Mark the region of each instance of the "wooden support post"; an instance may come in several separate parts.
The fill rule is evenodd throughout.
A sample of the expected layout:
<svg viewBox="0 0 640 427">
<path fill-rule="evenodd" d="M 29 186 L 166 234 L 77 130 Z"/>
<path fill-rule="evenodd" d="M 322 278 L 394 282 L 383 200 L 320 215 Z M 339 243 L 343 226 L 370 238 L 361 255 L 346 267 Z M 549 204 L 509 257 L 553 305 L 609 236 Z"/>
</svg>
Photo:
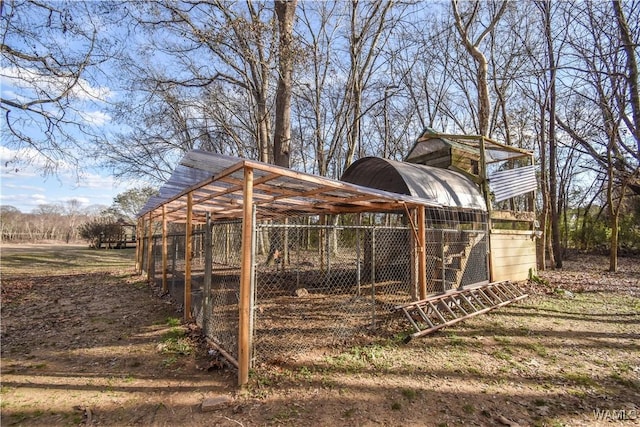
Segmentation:
<svg viewBox="0 0 640 427">
<path fill-rule="evenodd" d="M 167 233 L 167 226 L 166 209 L 166 205 L 163 205 L 162 208 L 162 290 L 164 294 L 168 288 L 167 281 L 168 260 Z"/>
<path fill-rule="evenodd" d="M 253 169 L 245 166 L 244 173 L 244 189 L 242 233 L 242 242 L 240 282 L 239 315 L 238 362 L 238 384 L 242 386 L 248 383 L 250 364 L 251 336 L 250 332 L 251 290 L 252 265 L 253 261 L 252 246 L 252 236 L 254 227 L 253 220 L 253 180 L 254 176 Z"/>
<path fill-rule="evenodd" d="M 212 275 L 212 233 L 211 212 L 206 212 L 206 220 L 204 244 L 204 273 L 203 296 L 203 326 L 202 326 L 205 337 L 208 337 L 210 332 L 211 297 Z"/>
<path fill-rule="evenodd" d="M 426 264 L 426 235 L 425 224 L 426 220 L 425 213 L 425 206 L 419 206 L 417 209 L 417 218 L 418 250 L 418 280 L 420 299 L 425 299 L 427 295 Z"/>
<path fill-rule="evenodd" d="M 188 322 L 191 318 L 191 279 L 192 273 L 191 269 L 192 255 L 192 240 L 193 194 L 194 193 L 190 192 L 187 195 L 187 214 L 185 230 L 185 267 L 184 300 L 184 320 Z"/>
<path fill-rule="evenodd" d="M 135 270 L 137 274 L 141 274 L 141 260 L 140 256 L 141 248 L 141 240 L 142 218 L 138 218 L 137 222 L 136 231 L 136 240 L 135 263 Z"/>
<path fill-rule="evenodd" d="M 139 274 L 142 275 L 144 271 L 143 266 L 145 252 L 144 254 L 146 228 L 145 227 L 145 218 L 141 216 L 140 221 L 140 227 L 139 234 L 140 240 L 139 263 Z"/>
<path fill-rule="evenodd" d="M 150 211 L 148 221 L 149 221 L 147 229 L 147 281 L 151 281 L 153 277 L 152 274 L 154 273 L 151 271 L 152 255 L 152 244 L 153 246 L 152 237 L 153 231 L 152 226 L 153 222 L 152 218 L 152 214 Z"/>
<path fill-rule="evenodd" d="M 488 181 L 485 142 L 485 136 L 479 136 L 480 162 L 479 174 L 482 191 L 486 203 L 487 211 L 487 229 L 488 233 L 487 244 L 487 266 L 489 274 L 489 281 L 492 282 L 495 275 L 493 269 L 491 242 L 492 220 L 491 220 L 493 208 L 492 207 L 491 195 Z"/>
</svg>

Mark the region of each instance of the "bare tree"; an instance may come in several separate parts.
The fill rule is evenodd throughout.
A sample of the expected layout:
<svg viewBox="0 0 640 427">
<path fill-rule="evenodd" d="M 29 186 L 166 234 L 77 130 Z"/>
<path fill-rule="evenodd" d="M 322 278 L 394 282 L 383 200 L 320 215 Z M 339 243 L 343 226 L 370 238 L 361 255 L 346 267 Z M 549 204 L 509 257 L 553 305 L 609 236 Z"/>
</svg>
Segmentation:
<svg viewBox="0 0 640 427">
<path fill-rule="evenodd" d="M 294 60 L 293 37 L 293 27 L 297 0 L 275 0 L 275 12 L 277 17 L 279 33 L 278 64 L 278 84 L 276 93 L 275 118 L 275 132 L 273 146 L 273 158 L 276 165 L 290 167 L 291 117 L 292 77 Z"/>
<path fill-rule="evenodd" d="M 548 159 L 548 209 L 551 233 L 551 258 L 556 268 L 562 268 L 563 263 L 562 258 L 559 215 L 558 208 L 557 159 L 556 124 L 556 81 L 557 75 L 556 52 L 554 46 L 554 35 L 551 27 L 552 15 L 550 2 L 541 1 L 537 3 L 543 17 L 542 21 L 544 26 L 544 36 L 546 44 L 546 52 L 548 76 L 548 87 L 545 99 L 545 104 L 548 114 L 547 145 L 549 154 Z"/>
<path fill-rule="evenodd" d="M 631 112 L 631 118 L 629 118 L 625 109 L 622 110 L 622 120 L 632 134 L 636 142 L 636 153 L 640 153 L 640 74 L 638 70 L 638 59 L 636 54 L 636 50 L 638 43 L 638 24 L 636 18 L 633 30 L 629 25 L 623 9 L 622 4 L 619 0 L 612 0 L 613 9 L 626 59 L 625 63 L 626 69 L 625 77 L 627 85 L 626 89 L 629 94 L 629 100 Z M 631 2 L 631 9 L 638 9 L 638 2 Z M 634 41 L 634 32 L 636 39 Z M 640 193 L 640 189 L 636 192 Z"/>
<path fill-rule="evenodd" d="M 36 163 L 44 174 L 55 173 L 60 165 L 79 167 L 82 159 L 83 138 L 93 133 L 92 125 L 104 118 L 95 112 L 95 103 L 108 97 L 108 90 L 100 86 L 93 74 L 95 67 L 107 59 L 109 55 L 100 50 L 109 48 L 108 42 L 99 48 L 98 38 L 99 26 L 94 23 L 87 3 L 67 1 L 53 2 L 42 2 L 30 0 L 3 0 L 0 4 L 2 66 L 0 72 L 4 88 L 0 101 L 3 119 L 2 134 L 4 141 L 18 152 L 14 162 L 19 163 Z"/>
<path fill-rule="evenodd" d="M 480 48 L 480 45 L 495 27 L 507 8 L 507 1 L 502 1 L 497 10 L 491 12 L 488 24 L 483 24 L 479 18 L 479 14 L 482 2 L 478 1 L 470 2 L 470 9 L 463 12 L 459 10 L 458 0 L 452 0 L 451 3 L 456 27 L 460 35 L 463 44 L 468 52 L 476 62 L 477 68 L 478 114 L 478 128 L 477 130 L 480 135 L 489 136 L 489 126 L 491 114 L 491 103 L 489 94 L 488 79 L 488 62 L 486 57 Z M 479 25 L 480 29 L 476 29 Z"/>
<path fill-rule="evenodd" d="M 640 173 L 640 153 L 636 148 L 635 136 L 631 137 L 632 143 L 625 135 L 623 123 L 633 123 L 633 119 L 629 119 L 626 112 L 630 111 L 633 118 L 633 101 L 628 95 L 629 88 L 633 86 L 633 66 L 629 68 L 629 51 L 625 48 L 628 38 L 621 34 L 631 35 L 632 30 L 624 30 L 625 17 L 615 14 L 622 13 L 622 9 L 616 11 L 616 6 L 609 3 L 594 4 L 587 3 L 578 8 L 572 8 L 575 18 L 575 28 L 571 45 L 577 65 L 574 69 L 575 75 L 581 84 L 575 90 L 577 110 L 573 115 L 584 119 L 578 120 L 579 126 L 572 126 L 560 116 L 556 118 L 559 125 L 595 162 L 607 176 L 606 203 L 610 222 L 611 236 L 610 271 L 616 271 L 620 214 L 629 188 L 636 182 Z M 636 7 L 634 14 L 635 33 L 638 34 L 638 11 Z M 586 109 L 594 112 L 598 115 L 586 115 L 582 112 Z"/>
<path fill-rule="evenodd" d="M 389 15 L 393 3 L 389 0 L 382 0 L 362 3 L 358 0 L 351 0 L 349 36 L 349 55 L 350 61 L 345 96 L 347 101 L 349 122 L 346 134 L 346 142 L 343 171 L 353 162 L 354 155 L 361 148 L 361 132 L 363 108 L 363 92 L 373 73 L 379 50 L 379 43 L 389 22 Z"/>
<path fill-rule="evenodd" d="M 236 5 L 219 1 L 201 2 L 157 0 L 129 5 L 131 20 L 127 22 L 129 31 L 140 31 L 148 42 L 122 61 L 121 68 L 127 75 L 135 77 L 128 88 L 133 96 L 119 104 L 113 116 L 132 130 L 119 135 L 114 139 L 109 136 L 103 138 L 102 150 L 117 173 L 123 176 L 139 176 L 143 174 L 152 179 L 165 179 L 178 158 L 190 149 L 198 148 L 271 162 L 274 160 L 272 126 L 274 101 L 272 91 L 276 52 L 274 11 L 267 3 L 249 1 Z M 151 159 L 146 162 L 140 161 L 146 157 Z"/>
</svg>

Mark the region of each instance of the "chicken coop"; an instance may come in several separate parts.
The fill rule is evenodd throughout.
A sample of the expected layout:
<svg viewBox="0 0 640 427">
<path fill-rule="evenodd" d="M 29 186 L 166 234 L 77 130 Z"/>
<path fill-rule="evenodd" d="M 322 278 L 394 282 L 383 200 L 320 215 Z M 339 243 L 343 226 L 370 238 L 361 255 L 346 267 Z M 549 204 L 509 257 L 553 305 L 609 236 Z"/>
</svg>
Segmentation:
<svg viewBox="0 0 640 427">
<path fill-rule="evenodd" d="M 151 198 L 139 214 L 136 265 L 182 308 L 185 319 L 197 321 L 210 345 L 238 369 L 238 384 L 247 383 L 249 369 L 259 363 L 300 360 L 340 346 L 359 343 L 382 330 L 399 326 L 398 307 L 436 295 L 474 288 L 491 281 L 490 212 L 480 186 L 459 171 L 423 164 L 366 157 L 353 164 L 339 181 L 249 160 L 195 150 L 186 154 L 156 197 Z"/>
</svg>

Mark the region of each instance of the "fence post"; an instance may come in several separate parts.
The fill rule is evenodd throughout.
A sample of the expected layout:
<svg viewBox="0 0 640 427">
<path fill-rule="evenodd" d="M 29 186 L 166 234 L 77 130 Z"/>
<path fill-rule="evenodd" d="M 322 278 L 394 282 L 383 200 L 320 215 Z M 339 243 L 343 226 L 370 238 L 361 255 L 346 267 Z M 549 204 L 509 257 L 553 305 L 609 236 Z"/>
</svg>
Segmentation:
<svg viewBox="0 0 640 427">
<path fill-rule="evenodd" d="M 204 242 L 204 269 L 203 302 L 203 330 L 205 337 L 209 337 L 209 325 L 211 305 L 212 263 L 212 231 L 211 216 L 210 212 L 206 212 L 206 224 Z"/>
<path fill-rule="evenodd" d="M 445 231 L 441 229 L 440 255 L 441 259 L 441 276 L 442 288 L 442 292 L 446 292 L 448 289 L 446 281 L 446 271 L 445 248 Z"/>
<path fill-rule="evenodd" d="M 149 222 L 147 232 L 147 281 L 151 281 L 152 275 L 151 268 L 152 246 L 153 242 L 152 241 L 152 232 L 153 234 L 152 225 L 153 221 L 152 218 L 152 214 L 150 211 L 149 216 Z"/>
<path fill-rule="evenodd" d="M 376 275 L 376 230 L 375 225 L 371 229 L 371 285 L 372 307 L 372 330 L 375 329 L 376 305 L 375 295 Z"/>
<path fill-rule="evenodd" d="M 140 256 L 142 249 L 142 244 L 141 231 L 143 228 L 143 217 L 137 219 L 136 234 L 136 240 L 135 265 L 136 273 L 141 274 L 142 269 L 141 256 Z"/>
<path fill-rule="evenodd" d="M 193 205 L 193 193 L 189 192 L 187 195 L 187 214 L 185 232 L 185 261 L 184 306 L 184 320 L 188 322 L 191 318 L 191 271 L 192 249 L 192 227 Z"/>
<path fill-rule="evenodd" d="M 239 317 L 238 346 L 238 384 L 242 386 L 248 383 L 250 364 L 250 357 L 251 339 L 250 332 L 251 290 L 252 264 L 252 235 L 254 227 L 253 218 L 253 184 L 254 174 L 252 168 L 244 166 L 244 187 L 243 191 L 244 195 L 243 208 L 241 265 L 240 280 Z"/>
<path fill-rule="evenodd" d="M 425 215 L 425 206 L 422 205 L 418 207 L 417 224 L 419 242 L 418 243 L 418 278 L 420 299 L 424 299 L 427 297 L 426 274 L 426 235 L 425 224 L 426 220 Z"/>
<path fill-rule="evenodd" d="M 361 241 L 364 234 L 361 229 L 362 221 L 362 214 L 358 213 L 356 216 L 356 274 L 357 292 L 357 296 L 361 296 L 361 262 L 362 264 L 361 255 Z"/>
<path fill-rule="evenodd" d="M 166 209 L 166 205 L 163 205 L 162 208 L 162 290 L 164 294 L 168 290 L 167 281 L 167 275 L 168 263 L 167 256 L 168 258 L 167 239 L 167 228 Z"/>
</svg>

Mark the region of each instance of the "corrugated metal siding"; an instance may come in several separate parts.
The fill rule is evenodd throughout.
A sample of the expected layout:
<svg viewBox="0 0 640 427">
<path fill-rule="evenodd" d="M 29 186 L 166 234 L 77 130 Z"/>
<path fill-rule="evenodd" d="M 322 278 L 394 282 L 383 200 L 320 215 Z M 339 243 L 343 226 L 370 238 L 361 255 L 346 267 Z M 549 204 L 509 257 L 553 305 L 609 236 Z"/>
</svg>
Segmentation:
<svg viewBox="0 0 640 427">
<path fill-rule="evenodd" d="M 499 202 L 523 194 L 536 190 L 537 186 L 537 182 L 535 172 L 535 166 L 532 165 L 528 166 L 495 172 L 489 178 L 489 182 L 490 188 L 494 195 L 494 201 Z"/>
</svg>

